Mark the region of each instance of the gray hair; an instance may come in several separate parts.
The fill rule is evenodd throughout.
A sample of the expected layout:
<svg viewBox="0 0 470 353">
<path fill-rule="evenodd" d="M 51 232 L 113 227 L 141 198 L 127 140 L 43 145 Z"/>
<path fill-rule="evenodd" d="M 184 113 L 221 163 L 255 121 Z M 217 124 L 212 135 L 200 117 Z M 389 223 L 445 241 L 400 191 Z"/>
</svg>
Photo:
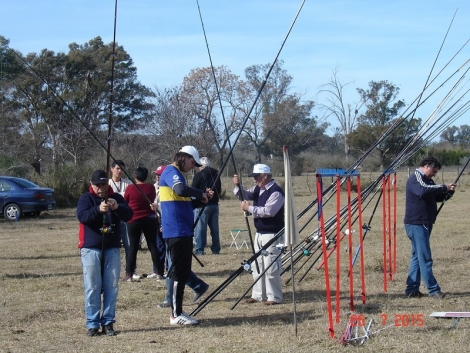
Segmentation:
<svg viewBox="0 0 470 353">
<path fill-rule="evenodd" d="M 206 157 L 202 157 L 201 156 L 200 161 L 202 165 L 202 166 L 206 167 L 210 167 L 210 160 Z"/>
</svg>

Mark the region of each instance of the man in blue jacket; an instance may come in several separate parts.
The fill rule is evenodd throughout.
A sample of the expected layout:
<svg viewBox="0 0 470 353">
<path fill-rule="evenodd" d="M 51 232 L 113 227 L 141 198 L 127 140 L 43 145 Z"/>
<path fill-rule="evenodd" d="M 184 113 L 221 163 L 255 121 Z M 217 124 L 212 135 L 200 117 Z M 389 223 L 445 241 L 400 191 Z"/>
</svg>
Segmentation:
<svg viewBox="0 0 470 353">
<path fill-rule="evenodd" d="M 412 247 L 411 252 L 411 257 L 406 286 L 405 294 L 409 297 L 421 297 L 424 295 L 419 290 L 420 283 L 422 277 L 428 291 L 430 297 L 437 299 L 442 299 L 446 295 L 441 290 L 433 274 L 432 268 L 433 263 L 430 245 L 430 237 L 433 225 L 437 216 L 437 202 L 441 202 L 449 198 L 455 192 L 455 184 L 442 184 L 436 185 L 432 179 L 441 168 L 441 164 L 435 157 L 426 157 L 421 161 L 420 166 L 409 178 L 406 185 L 406 203 L 405 216 L 404 220 L 406 233 L 411 242 Z"/>
<path fill-rule="evenodd" d="M 103 334 L 110 336 L 116 335 L 113 326 L 115 319 L 115 311 L 118 292 L 118 286 L 120 274 L 120 261 L 121 233 L 120 221 L 126 222 L 132 218 L 133 212 L 120 194 L 115 192 L 108 184 L 108 179 L 105 170 L 97 170 L 92 175 L 89 190 L 81 196 L 78 202 L 76 214 L 79 221 L 79 246 L 84 279 L 85 299 L 85 308 L 87 335 L 91 337 L 96 336 L 101 325 Z M 106 187 L 108 191 L 108 198 L 105 202 Z M 104 298 L 101 304 L 101 294 Z M 101 308 L 102 313 L 100 318 Z"/>
</svg>

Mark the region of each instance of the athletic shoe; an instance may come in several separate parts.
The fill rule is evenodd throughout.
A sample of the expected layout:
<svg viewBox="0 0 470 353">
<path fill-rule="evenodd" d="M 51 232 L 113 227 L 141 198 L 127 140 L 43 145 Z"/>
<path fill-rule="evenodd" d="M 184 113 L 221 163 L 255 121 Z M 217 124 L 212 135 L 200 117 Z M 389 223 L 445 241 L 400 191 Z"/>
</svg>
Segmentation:
<svg viewBox="0 0 470 353">
<path fill-rule="evenodd" d="M 165 280 L 165 277 L 162 275 L 156 275 L 156 280 L 159 281 Z"/>
<path fill-rule="evenodd" d="M 93 337 L 98 335 L 98 332 L 99 330 L 95 328 L 89 328 L 87 331 L 87 336 L 89 337 Z"/>
<path fill-rule="evenodd" d="M 170 317 L 170 324 L 173 325 L 198 325 L 199 323 L 199 321 L 197 319 L 193 318 L 187 314 L 183 312 L 178 317 L 174 318 L 172 314 Z"/>
<path fill-rule="evenodd" d="M 117 335 L 117 332 L 114 330 L 113 325 L 114 324 L 110 323 L 102 327 L 102 333 L 108 336 L 113 336 Z"/>
<path fill-rule="evenodd" d="M 171 306 L 171 304 L 167 301 L 165 301 L 157 305 L 158 308 L 170 308 Z"/>
<path fill-rule="evenodd" d="M 409 298 L 420 298 L 424 296 L 424 294 L 422 292 L 418 291 L 416 292 L 412 292 L 408 294 L 405 295 Z"/>
<path fill-rule="evenodd" d="M 431 298 L 436 299 L 443 299 L 446 295 L 447 294 L 440 292 L 438 292 L 430 296 Z"/>
<path fill-rule="evenodd" d="M 141 279 L 141 276 L 136 273 L 135 272 L 132 276 L 133 281 L 134 280 L 138 280 Z"/>
<path fill-rule="evenodd" d="M 149 275 L 148 274 L 147 278 L 152 278 L 150 279 L 154 278 L 157 278 L 157 274 L 155 273 L 153 273 Z"/>
<path fill-rule="evenodd" d="M 121 281 L 126 282 L 133 282 L 133 276 L 129 274 L 126 274 L 126 277 Z"/>
<path fill-rule="evenodd" d="M 195 292 L 192 303 L 195 303 L 206 293 L 210 285 L 206 284 L 201 291 L 197 292 Z"/>
</svg>

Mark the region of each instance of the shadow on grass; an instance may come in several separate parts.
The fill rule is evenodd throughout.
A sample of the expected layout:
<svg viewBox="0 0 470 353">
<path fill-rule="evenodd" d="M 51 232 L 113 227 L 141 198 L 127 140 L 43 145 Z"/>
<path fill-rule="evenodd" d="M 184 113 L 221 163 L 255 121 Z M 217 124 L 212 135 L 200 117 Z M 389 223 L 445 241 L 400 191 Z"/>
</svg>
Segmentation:
<svg viewBox="0 0 470 353">
<path fill-rule="evenodd" d="M 80 271 L 81 272 L 71 273 L 60 273 L 40 274 L 27 273 L 11 274 L 5 274 L 4 277 L 6 279 L 32 279 L 39 278 L 60 277 L 67 277 L 80 275 L 84 274 Z"/>
<path fill-rule="evenodd" d="M 186 326 L 185 328 L 189 330 L 206 327 L 229 327 L 247 325 L 264 325 L 268 327 L 274 322 L 280 322 L 286 325 L 293 324 L 293 312 L 273 313 L 266 310 L 266 313 L 261 315 L 248 316 L 245 314 L 240 314 L 236 315 L 232 314 L 228 317 L 210 318 L 199 319 L 201 323 L 196 326 Z M 168 322 L 168 326 L 163 326 L 144 329 L 124 329 L 117 331 L 120 333 L 144 332 L 165 331 L 179 329 L 185 329 L 180 326 L 171 326 Z M 316 314 L 309 310 L 297 310 L 296 314 L 297 316 L 297 323 L 301 323 L 304 321 L 315 319 L 324 319 L 324 315 L 320 313 Z"/>
<path fill-rule="evenodd" d="M 37 256 L 21 257 L 4 257 L 0 256 L 1 261 L 2 260 L 33 260 L 50 259 L 54 259 L 73 258 L 81 256 L 77 252 L 77 254 L 57 255 L 47 255 L 49 256 L 41 255 Z"/>
</svg>

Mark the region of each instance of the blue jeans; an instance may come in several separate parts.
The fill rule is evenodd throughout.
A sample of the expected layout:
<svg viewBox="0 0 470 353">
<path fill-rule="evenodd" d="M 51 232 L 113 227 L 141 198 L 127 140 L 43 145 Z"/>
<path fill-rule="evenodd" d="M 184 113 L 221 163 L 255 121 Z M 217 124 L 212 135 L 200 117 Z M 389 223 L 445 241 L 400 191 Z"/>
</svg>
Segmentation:
<svg viewBox="0 0 470 353">
<path fill-rule="evenodd" d="M 207 243 L 207 228 L 209 227 L 211 235 L 212 241 L 211 250 L 213 254 L 217 254 L 221 251 L 219 232 L 219 205 L 206 205 L 202 213 L 194 231 L 195 243 L 195 253 L 198 255 L 204 254 L 204 249 Z M 195 218 L 195 222 L 200 212 L 200 208 L 194 210 Z"/>
<path fill-rule="evenodd" d="M 440 288 L 433 274 L 432 268 L 433 263 L 430 245 L 430 237 L 432 229 L 432 225 L 423 225 L 405 224 L 406 233 L 411 242 L 412 247 L 410 263 L 406 285 L 405 295 L 406 293 L 408 295 L 412 293 L 418 292 L 421 280 L 422 277 L 430 295 L 440 292 Z"/>
<path fill-rule="evenodd" d="M 99 329 L 100 325 L 103 326 L 115 322 L 115 311 L 118 292 L 118 285 L 120 274 L 120 267 L 121 265 L 119 248 L 111 248 L 105 250 L 104 267 L 104 274 L 101 273 L 101 259 L 102 253 L 101 249 L 91 248 L 82 248 L 80 251 L 84 281 L 85 303 L 86 327 L 91 328 Z M 100 318 L 101 304 L 101 295 L 103 295 L 102 314 Z"/>
<path fill-rule="evenodd" d="M 186 282 L 186 285 L 190 288 L 196 293 L 200 292 L 200 291 L 208 285 L 201 279 L 192 271 L 191 271 L 189 276 Z M 165 300 L 166 302 L 170 303 L 171 300 L 170 295 L 170 279 L 168 275 L 166 278 L 166 288 L 167 288 Z M 171 267 L 171 258 L 169 253 L 167 249 L 166 255 L 167 267 L 169 270 Z"/>
</svg>

